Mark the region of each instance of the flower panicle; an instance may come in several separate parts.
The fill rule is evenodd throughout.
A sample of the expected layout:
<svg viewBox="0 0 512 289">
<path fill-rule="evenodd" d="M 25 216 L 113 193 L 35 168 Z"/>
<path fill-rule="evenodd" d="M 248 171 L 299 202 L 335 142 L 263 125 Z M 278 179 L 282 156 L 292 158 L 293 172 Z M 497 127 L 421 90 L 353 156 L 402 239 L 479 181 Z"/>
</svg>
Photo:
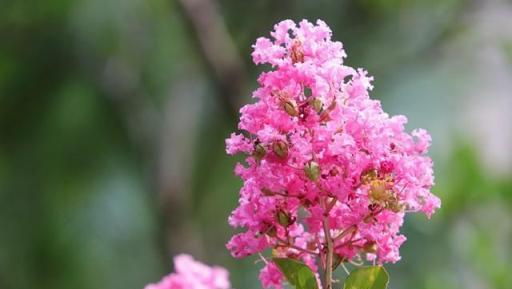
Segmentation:
<svg viewBox="0 0 512 289">
<path fill-rule="evenodd" d="M 328 246 L 334 256 L 329 260 L 336 266 L 343 262 L 371 261 L 381 264 L 400 260 L 399 248 L 407 238 L 399 233 L 406 213 L 420 211 L 430 217 L 440 205 L 440 199 L 430 192 L 434 180 L 431 159 L 426 155 L 431 139 L 429 134 L 422 129 L 407 133 L 404 128 L 406 121 L 404 116 L 390 116 L 383 111 L 380 102 L 369 97 L 373 79 L 364 69 L 355 69 L 344 64 L 345 52 L 341 43 L 331 39 L 332 32 L 325 22 L 319 20 L 314 24 L 304 20 L 298 23 L 286 20 L 275 25 L 270 38 L 260 37 L 253 46 L 252 58 L 255 64 L 271 64 L 272 70 L 262 73 L 258 80 L 260 86 L 253 92 L 256 102 L 242 107 L 239 125 L 241 133 L 232 135 L 226 141 L 226 151 L 230 154 L 242 153 L 246 155 L 245 164 L 238 164 L 235 171 L 243 180 L 238 207 L 231 214 L 229 221 L 232 227 L 242 227 L 244 232 L 234 235 L 227 245 L 233 256 L 239 258 L 271 249 L 273 257 L 285 257 L 300 260 L 317 273 L 326 266 Z M 261 271 L 260 278 L 264 287 L 282 288 L 283 276 L 270 260 Z"/>
</svg>

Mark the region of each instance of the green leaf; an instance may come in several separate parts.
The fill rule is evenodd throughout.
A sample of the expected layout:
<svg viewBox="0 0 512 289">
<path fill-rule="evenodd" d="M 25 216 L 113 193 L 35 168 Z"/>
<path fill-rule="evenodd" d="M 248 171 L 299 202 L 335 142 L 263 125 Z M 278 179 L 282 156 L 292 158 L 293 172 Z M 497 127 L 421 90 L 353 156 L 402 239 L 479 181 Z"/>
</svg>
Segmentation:
<svg viewBox="0 0 512 289">
<path fill-rule="evenodd" d="M 357 269 L 351 272 L 347 278 L 344 285 L 344 289 L 386 289 L 388 285 L 389 281 L 389 277 L 387 271 L 381 266 L 371 266 Z"/>
<path fill-rule="evenodd" d="M 288 282 L 297 289 L 318 289 L 318 285 L 315 277 L 313 273 L 309 267 L 303 263 L 293 259 L 285 258 L 273 258 L 274 263 L 279 267 L 281 271 L 285 276 Z"/>
</svg>

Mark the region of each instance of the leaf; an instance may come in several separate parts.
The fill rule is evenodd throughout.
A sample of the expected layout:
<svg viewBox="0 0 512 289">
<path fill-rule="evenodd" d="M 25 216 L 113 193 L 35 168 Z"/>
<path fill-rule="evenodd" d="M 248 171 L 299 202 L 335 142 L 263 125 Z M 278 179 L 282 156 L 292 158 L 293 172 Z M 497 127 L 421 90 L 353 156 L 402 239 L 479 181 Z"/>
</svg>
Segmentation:
<svg viewBox="0 0 512 289">
<path fill-rule="evenodd" d="M 314 274 L 308 266 L 303 263 L 293 259 L 285 258 L 273 258 L 274 263 L 279 267 L 281 271 L 285 276 L 288 282 L 297 289 L 318 289 L 317 281 Z"/>
<path fill-rule="evenodd" d="M 351 272 L 347 278 L 344 285 L 344 289 L 386 289 L 388 285 L 389 281 L 389 277 L 387 271 L 381 266 L 373 266 L 369 267 L 360 268 Z"/>
</svg>

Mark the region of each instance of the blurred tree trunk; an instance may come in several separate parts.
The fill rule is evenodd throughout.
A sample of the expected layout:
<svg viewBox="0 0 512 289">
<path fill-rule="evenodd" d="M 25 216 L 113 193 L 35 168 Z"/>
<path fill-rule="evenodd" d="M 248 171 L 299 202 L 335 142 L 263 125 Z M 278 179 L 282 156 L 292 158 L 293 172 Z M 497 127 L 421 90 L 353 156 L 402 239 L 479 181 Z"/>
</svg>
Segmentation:
<svg viewBox="0 0 512 289">
<path fill-rule="evenodd" d="M 241 96 L 246 91 L 247 76 L 247 72 L 239 52 L 228 31 L 223 19 L 218 10 L 217 3 L 213 0 L 178 0 L 178 2 L 191 33 L 199 48 L 199 55 L 202 59 L 204 64 L 209 71 L 211 78 L 217 87 L 217 96 L 223 110 L 230 120 L 234 120 L 241 105 Z"/>
<path fill-rule="evenodd" d="M 202 239 L 193 219 L 191 199 L 191 174 L 194 161 L 194 145 L 199 127 L 201 107 L 201 92 L 197 90 L 197 83 L 191 83 L 192 76 L 184 75 L 173 84 L 172 96 L 166 111 L 166 122 L 163 132 L 158 180 L 159 192 L 159 200 L 161 205 L 164 226 L 163 230 L 165 243 L 168 251 L 171 255 L 181 252 L 189 252 L 199 256 L 204 255 L 204 246 L 201 242 Z M 217 91 L 214 93 L 227 120 L 235 121 L 238 109 L 241 105 L 240 98 L 246 88 L 246 71 L 237 49 L 213 0 L 178 0 L 180 7 L 187 26 L 194 40 L 197 44 L 199 56 L 208 73 L 207 77 L 214 85 Z"/>
</svg>

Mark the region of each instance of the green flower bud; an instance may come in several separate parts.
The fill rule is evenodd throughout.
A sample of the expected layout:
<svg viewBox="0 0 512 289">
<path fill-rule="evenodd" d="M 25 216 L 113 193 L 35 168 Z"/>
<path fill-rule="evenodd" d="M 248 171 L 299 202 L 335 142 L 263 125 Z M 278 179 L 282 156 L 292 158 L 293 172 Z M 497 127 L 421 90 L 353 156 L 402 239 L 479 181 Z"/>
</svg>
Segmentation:
<svg viewBox="0 0 512 289">
<path fill-rule="evenodd" d="M 284 110 L 291 116 L 298 116 L 298 111 L 295 105 L 292 101 L 284 101 L 283 106 Z"/>
<path fill-rule="evenodd" d="M 317 98 L 316 98 L 309 100 L 309 103 L 317 113 L 319 113 L 321 112 L 323 108 L 323 104 L 321 100 Z"/>
<path fill-rule="evenodd" d="M 276 215 L 277 220 L 279 224 L 285 227 L 287 227 L 294 222 L 290 215 L 283 211 L 284 210 L 279 210 Z"/>
<path fill-rule="evenodd" d="M 266 150 L 265 147 L 261 144 L 256 144 L 254 148 L 253 155 L 257 160 L 261 160 L 265 155 L 266 154 Z"/>
<path fill-rule="evenodd" d="M 378 248 L 376 243 L 374 242 L 369 242 L 365 244 L 362 249 L 365 253 L 376 253 Z"/>
<path fill-rule="evenodd" d="M 279 141 L 274 142 L 272 147 L 273 151 L 276 155 L 282 159 L 285 159 L 288 155 L 288 144 L 284 141 L 279 140 Z"/>
<path fill-rule="evenodd" d="M 277 235 L 277 231 L 275 226 L 271 226 L 270 228 L 266 230 L 265 234 L 271 237 L 276 237 Z"/>
<path fill-rule="evenodd" d="M 305 173 L 308 178 L 313 181 L 316 181 L 320 175 L 320 169 L 317 163 L 313 161 L 311 161 L 305 165 L 304 170 Z"/>
</svg>

